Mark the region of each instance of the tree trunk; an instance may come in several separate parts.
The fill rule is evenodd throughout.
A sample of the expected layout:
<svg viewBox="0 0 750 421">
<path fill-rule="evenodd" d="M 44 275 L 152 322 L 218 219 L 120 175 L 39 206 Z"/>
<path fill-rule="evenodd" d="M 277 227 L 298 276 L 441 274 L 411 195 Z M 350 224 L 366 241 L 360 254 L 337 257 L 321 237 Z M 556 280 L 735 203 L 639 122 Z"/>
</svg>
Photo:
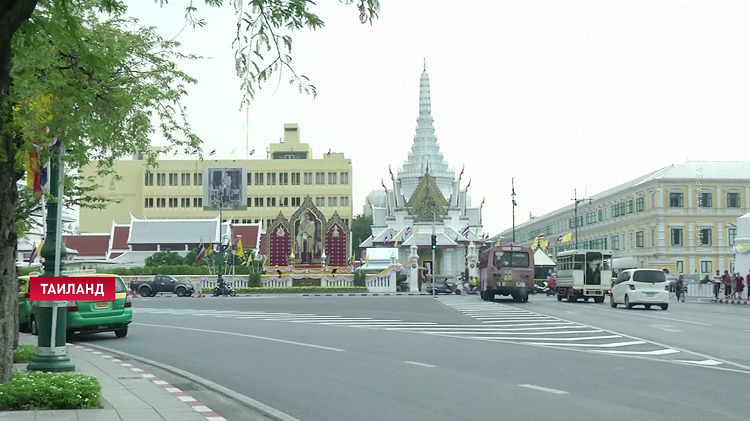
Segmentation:
<svg viewBox="0 0 750 421">
<path fill-rule="evenodd" d="M 37 0 L 0 0 L 0 208 L 0 384 L 8 382 L 12 379 L 13 365 L 13 353 L 15 337 L 18 333 L 17 319 L 18 315 L 18 288 L 16 274 L 16 257 L 17 237 L 15 231 L 15 209 L 17 204 L 18 194 L 16 183 L 18 179 L 16 168 L 16 150 L 15 138 L 10 131 L 11 105 L 7 98 L 11 84 L 11 61 L 12 57 L 11 42 L 14 35 L 21 25 L 29 19 L 37 4 Z"/>
<path fill-rule="evenodd" d="M 16 304 L 14 313 L 15 315 L 15 323 L 16 327 L 14 331 L 13 350 L 15 350 L 19 347 L 20 341 L 20 333 L 19 312 L 18 310 L 19 308 Z M 17 264 L 15 267 L 13 278 L 17 279 L 19 275 Z M 16 244 L 14 251 L 14 256 L 18 256 L 18 249 Z M 17 281 L 16 284 L 17 286 Z M 16 301 L 17 303 L 17 298 Z"/>
</svg>

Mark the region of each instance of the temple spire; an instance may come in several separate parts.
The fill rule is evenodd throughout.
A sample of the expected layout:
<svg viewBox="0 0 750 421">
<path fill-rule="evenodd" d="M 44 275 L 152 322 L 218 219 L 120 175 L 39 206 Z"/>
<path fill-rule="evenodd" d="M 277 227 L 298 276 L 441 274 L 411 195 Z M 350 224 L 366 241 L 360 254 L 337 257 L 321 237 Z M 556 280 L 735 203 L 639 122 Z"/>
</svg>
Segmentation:
<svg viewBox="0 0 750 421">
<path fill-rule="evenodd" d="M 426 63 L 425 61 L 423 72 L 421 76 L 420 87 L 419 116 L 431 116 L 431 108 L 430 87 L 429 78 L 428 74 L 426 70 Z"/>
</svg>

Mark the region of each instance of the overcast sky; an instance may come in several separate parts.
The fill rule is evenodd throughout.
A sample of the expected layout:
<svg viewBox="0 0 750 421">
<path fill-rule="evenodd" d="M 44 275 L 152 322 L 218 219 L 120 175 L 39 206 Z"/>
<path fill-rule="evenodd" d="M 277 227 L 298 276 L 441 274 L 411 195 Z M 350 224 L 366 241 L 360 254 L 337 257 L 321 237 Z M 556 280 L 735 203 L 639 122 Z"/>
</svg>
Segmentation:
<svg viewBox="0 0 750 421">
<path fill-rule="evenodd" d="M 294 32 L 293 66 L 319 88 L 317 99 L 298 93 L 285 74 L 277 90 L 277 80 L 267 84 L 250 108 L 249 139 L 258 159 L 264 158 L 266 145 L 282 137 L 284 123 L 299 123 L 303 142 L 311 143 L 317 158 L 330 149 L 353 159 L 354 211 L 360 214 L 366 195 L 388 177 L 388 164 L 399 168 L 411 146 L 418 113 L 419 79 L 425 57 L 432 90 L 432 111 L 440 145 L 448 163 L 458 171 L 465 165 L 464 183 L 473 180 L 469 191 L 476 206 L 486 197 L 484 212 L 485 231 L 496 233 L 511 226 L 511 178 L 515 178 L 517 224 L 569 204 L 577 188 L 580 196 L 591 195 L 667 165 L 689 160 L 747 160 L 740 150 L 747 150 L 750 106 L 750 1 L 492 1 L 382 0 L 380 17 L 372 26 L 359 24 L 356 7 L 329 0 L 314 9 L 327 24 L 322 30 Z M 211 58 L 182 65 L 200 83 L 190 88 L 189 111 L 193 127 L 205 141 L 204 152 L 217 148 L 219 158 L 228 158 L 232 147 L 244 156 L 246 134 L 245 111 L 239 111 L 241 81 L 235 76 L 232 47 L 236 20 L 231 7 L 212 9 L 195 0 L 207 27 L 182 31 L 185 1 L 173 0 L 162 9 L 151 0 L 127 0 L 131 14 L 147 25 L 157 26 L 163 36 L 183 42 L 182 50 Z"/>
</svg>

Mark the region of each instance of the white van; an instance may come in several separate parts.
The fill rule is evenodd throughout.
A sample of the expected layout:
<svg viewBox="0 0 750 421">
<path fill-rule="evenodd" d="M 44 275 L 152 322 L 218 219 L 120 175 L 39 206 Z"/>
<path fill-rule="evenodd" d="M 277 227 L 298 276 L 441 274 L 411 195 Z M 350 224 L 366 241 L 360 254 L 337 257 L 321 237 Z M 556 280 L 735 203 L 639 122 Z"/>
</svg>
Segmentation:
<svg viewBox="0 0 750 421">
<path fill-rule="evenodd" d="M 636 305 L 644 305 L 648 310 L 653 305 L 658 305 L 663 310 L 667 310 L 669 303 L 669 290 L 670 286 L 666 274 L 661 270 L 640 268 L 638 269 L 628 269 L 621 272 L 618 276 L 611 291 L 610 302 L 612 308 L 616 308 L 619 304 L 623 304 L 629 309 Z"/>
</svg>

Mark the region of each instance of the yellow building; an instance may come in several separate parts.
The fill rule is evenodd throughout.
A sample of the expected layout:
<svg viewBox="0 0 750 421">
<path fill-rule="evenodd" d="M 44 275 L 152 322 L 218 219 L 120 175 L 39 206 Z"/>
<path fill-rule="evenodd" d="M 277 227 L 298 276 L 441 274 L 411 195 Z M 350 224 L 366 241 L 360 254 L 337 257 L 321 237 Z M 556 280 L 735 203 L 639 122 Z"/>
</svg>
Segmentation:
<svg viewBox="0 0 750 421">
<path fill-rule="evenodd" d="M 689 161 L 679 165 L 666 167 L 581 201 L 576 208 L 573 204 L 516 226 L 516 242 L 526 245 L 531 244 L 533 239 L 543 234 L 554 252 L 575 248 L 575 233 L 571 241 L 561 244 L 557 241 L 566 234 L 575 232 L 577 218 L 577 248 L 608 249 L 614 251 L 613 264 L 616 269 L 641 267 L 666 268 L 672 272 L 703 276 L 716 270 L 734 270 L 734 254 L 733 249 L 737 218 L 750 211 L 750 162 L 699 162 Z M 505 241 L 512 241 L 512 227 L 499 234 Z"/>
<path fill-rule="evenodd" d="M 285 124 L 283 141 L 269 145 L 266 159 L 235 159 L 211 160 L 210 151 L 204 151 L 204 160 L 199 160 L 196 155 L 186 159 L 163 159 L 172 153 L 160 154 L 157 168 L 147 169 L 147 164 L 141 156 L 115 162 L 114 170 L 123 179 L 115 181 L 112 176 L 97 177 L 99 188 L 96 194 L 115 201 L 102 210 L 80 209 L 80 230 L 84 233 L 109 233 L 113 220 L 119 224 L 128 224 L 131 218 L 180 219 L 215 218 L 219 212 L 216 193 L 227 195 L 221 206 L 224 218 L 235 223 L 262 223 L 265 228 L 282 211 L 287 214 L 294 212 L 309 194 L 317 207 L 329 218 L 336 212 L 348 225 L 352 217 L 352 162 L 342 154 L 328 151 L 319 159 L 314 159 L 311 145 L 300 142 L 300 130 L 298 124 Z M 95 175 L 95 162 L 81 171 L 84 177 Z M 222 175 L 228 179 L 232 187 L 220 188 Z"/>
</svg>

